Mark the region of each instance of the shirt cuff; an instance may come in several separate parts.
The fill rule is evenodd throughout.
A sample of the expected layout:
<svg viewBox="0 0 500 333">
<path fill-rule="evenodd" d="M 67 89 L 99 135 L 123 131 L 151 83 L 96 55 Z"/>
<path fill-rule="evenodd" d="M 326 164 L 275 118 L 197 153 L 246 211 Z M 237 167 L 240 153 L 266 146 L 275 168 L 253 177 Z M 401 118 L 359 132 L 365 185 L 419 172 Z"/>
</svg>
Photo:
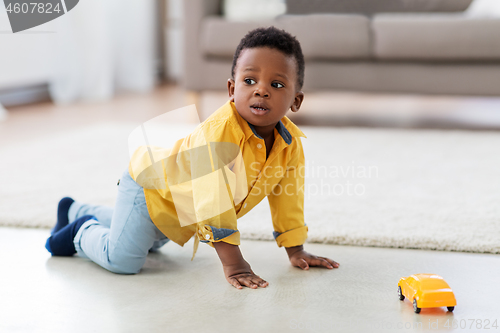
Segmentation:
<svg viewBox="0 0 500 333">
<path fill-rule="evenodd" d="M 200 242 L 207 243 L 213 247 L 213 242 L 217 242 L 222 241 L 234 245 L 240 245 L 240 234 L 238 230 L 229 229 L 223 228 L 217 228 L 209 225 L 205 225 L 197 230 Z"/>
<path fill-rule="evenodd" d="M 279 247 L 288 247 L 299 246 L 304 244 L 307 238 L 308 226 L 304 226 L 281 233 L 274 231 L 273 234 L 276 241 Z"/>
</svg>

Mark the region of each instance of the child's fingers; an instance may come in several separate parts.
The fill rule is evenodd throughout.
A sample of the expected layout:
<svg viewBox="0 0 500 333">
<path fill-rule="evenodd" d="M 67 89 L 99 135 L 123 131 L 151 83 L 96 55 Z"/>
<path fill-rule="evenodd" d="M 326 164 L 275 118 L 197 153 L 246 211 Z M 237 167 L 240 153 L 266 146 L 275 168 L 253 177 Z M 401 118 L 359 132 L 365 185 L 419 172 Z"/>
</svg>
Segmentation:
<svg viewBox="0 0 500 333">
<path fill-rule="evenodd" d="M 299 267 L 304 270 L 308 270 L 309 269 L 309 265 L 307 261 L 305 259 L 301 258 L 300 258 L 298 263 L 298 267 Z"/>
<path fill-rule="evenodd" d="M 258 288 L 258 285 L 252 281 L 252 277 L 250 276 L 249 276 L 242 278 L 240 281 L 240 283 L 242 283 L 246 286 L 250 288 L 254 289 Z"/>
<path fill-rule="evenodd" d="M 233 277 L 229 278 L 229 280 L 230 284 L 234 286 L 234 287 L 238 289 L 242 289 L 242 287 L 238 280 L 236 278 Z"/>
<path fill-rule="evenodd" d="M 334 261 L 334 260 L 324 257 L 321 257 L 324 259 L 328 261 L 334 268 L 338 268 L 340 264 L 339 263 Z"/>
<path fill-rule="evenodd" d="M 300 267 L 301 269 L 305 270 L 309 269 L 309 266 L 314 266 L 325 267 L 331 269 L 340 267 L 338 263 L 328 258 L 315 256 L 313 255 L 307 255 L 307 256 L 300 258 L 296 258 L 294 262 L 294 266 Z"/>
<path fill-rule="evenodd" d="M 236 288 L 241 289 L 243 285 L 244 286 L 254 289 L 256 289 L 259 287 L 265 287 L 269 284 L 258 276 L 253 274 L 249 275 L 237 276 L 230 278 L 236 282 L 234 284 L 232 280 L 231 282 Z"/>
<path fill-rule="evenodd" d="M 330 268 L 336 267 L 330 263 L 330 262 L 325 259 L 327 258 L 319 257 L 314 257 L 316 258 L 312 258 L 311 263 L 312 266 L 321 266 L 332 269 Z"/>
<path fill-rule="evenodd" d="M 264 280 L 259 277 L 258 279 L 254 279 L 253 282 L 257 284 L 260 287 L 264 288 L 268 286 L 269 284 L 268 282 Z"/>
<path fill-rule="evenodd" d="M 258 276 L 254 274 L 251 278 L 251 281 L 256 285 L 259 287 L 266 287 L 268 284 L 269 283 Z"/>
</svg>

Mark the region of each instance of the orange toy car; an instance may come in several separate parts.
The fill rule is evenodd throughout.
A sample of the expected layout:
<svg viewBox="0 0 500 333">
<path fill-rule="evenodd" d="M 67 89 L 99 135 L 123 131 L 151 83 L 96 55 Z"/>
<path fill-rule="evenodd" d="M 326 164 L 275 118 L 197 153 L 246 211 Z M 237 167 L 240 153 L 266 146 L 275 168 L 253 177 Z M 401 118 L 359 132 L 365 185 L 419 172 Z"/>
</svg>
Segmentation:
<svg viewBox="0 0 500 333">
<path fill-rule="evenodd" d="M 399 298 L 402 302 L 406 298 L 413 302 L 413 306 L 415 313 L 420 313 L 422 308 L 440 307 L 443 306 L 447 307 L 448 311 L 453 311 L 456 304 L 456 300 L 453 292 L 451 288 L 441 276 L 434 274 L 415 274 L 408 277 L 404 277 L 399 280 L 398 287 L 398 292 Z"/>
</svg>

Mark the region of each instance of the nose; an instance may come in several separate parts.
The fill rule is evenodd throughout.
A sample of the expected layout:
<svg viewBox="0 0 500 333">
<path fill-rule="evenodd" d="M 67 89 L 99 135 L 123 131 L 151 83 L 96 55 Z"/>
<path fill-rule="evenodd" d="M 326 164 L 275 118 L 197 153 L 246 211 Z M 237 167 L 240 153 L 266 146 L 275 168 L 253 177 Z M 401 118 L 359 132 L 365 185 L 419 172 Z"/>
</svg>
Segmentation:
<svg viewBox="0 0 500 333">
<path fill-rule="evenodd" d="M 254 96 L 265 97 L 269 97 L 269 93 L 267 89 L 262 85 L 257 85 L 257 86 L 254 91 Z"/>
</svg>

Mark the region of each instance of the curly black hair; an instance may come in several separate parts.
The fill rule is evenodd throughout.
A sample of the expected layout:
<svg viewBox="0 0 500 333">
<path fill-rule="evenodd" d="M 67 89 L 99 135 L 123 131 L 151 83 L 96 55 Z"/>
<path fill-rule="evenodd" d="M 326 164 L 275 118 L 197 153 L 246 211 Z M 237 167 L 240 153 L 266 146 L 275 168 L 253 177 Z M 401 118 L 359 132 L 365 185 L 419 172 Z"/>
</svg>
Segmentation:
<svg viewBox="0 0 500 333">
<path fill-rule="evenodd" d="M 304 82 L 304 75 L 305 65 L 304 58 L 299 41 L 289 33 L 284 30 L 272 26 L 266 28 L 262 27 L 249 31 L 241 40 L 234 54 L 231 72 L 231 75 L 233 79 L 237 61 L 242 50 L 249 48 L 266 47 L 279 50 L 287 56 L 291 56 L 296 60 L 297 70 L 297 90 L 301 90 Z"/>
</svg>

